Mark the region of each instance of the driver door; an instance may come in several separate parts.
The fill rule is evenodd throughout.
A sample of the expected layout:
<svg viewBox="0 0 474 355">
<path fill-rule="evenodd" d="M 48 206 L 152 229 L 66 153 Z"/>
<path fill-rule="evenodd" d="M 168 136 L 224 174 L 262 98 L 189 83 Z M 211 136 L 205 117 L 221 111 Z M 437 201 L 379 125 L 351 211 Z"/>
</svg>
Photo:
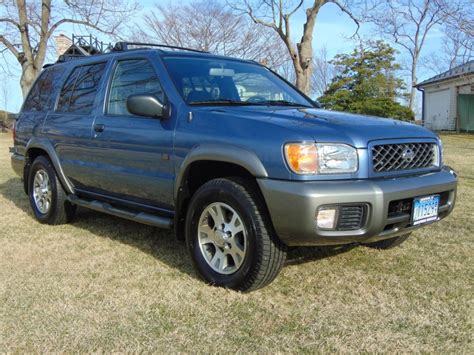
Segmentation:
<svg viewBox="0 0 474 355">
<path fill-rule="evenodd" d="M 172 154 L 174 123 L 175 119 L 173 115 L 166 119 L 152 118 L 135 116 L 127 111 L 126 102 L 128 96 L 136 94 L 149 94 L 164 102 L 165 96 L 156 71 L 152 63 L 147 57 L 116 60 L 110 80 L 104 115 L 97 116 L 93 126 L 93 143 L 96 147 L 93 160 L 97 167 L 96 183 L 91 192 L 98 193 L 125 200 L 166 208 L 171 208 L 173 201 L 174 168 L 170 158 Z"/>
</svg>

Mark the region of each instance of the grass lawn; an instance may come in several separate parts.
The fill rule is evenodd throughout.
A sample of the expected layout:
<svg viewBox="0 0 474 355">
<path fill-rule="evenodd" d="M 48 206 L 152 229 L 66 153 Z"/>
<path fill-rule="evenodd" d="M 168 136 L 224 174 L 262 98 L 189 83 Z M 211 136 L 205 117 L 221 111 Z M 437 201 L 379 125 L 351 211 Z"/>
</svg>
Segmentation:
<svg viewBox="0 0 474 355">
<path fill-rule="evenodd" d="M 0 352 L 176 351 L 263 352 L 363 351 L 402 352 L 420 351 L 473 353 L 474 215 L 474 136 L 444 135 L 446 162 L 461 174 L 457 205 L 453 214 L 441 222 L 415 232 L 409 240 L 396 250 L 378 251 L 363 247 L 294 249 L 290 252 L 288 262 L 275 282 L 266 288 L 249 294 L 244 294 L 208 286 L 197 278 L 189 262 L 182 243 L 175 241 L 172 233 L 91 211 L 81 209 L 73 224 L 54 227 L 39 224 L 34 220 L 20 180 L 11 170 L 8 152 L 12 137 L 0 133 Z"/>
</svg>

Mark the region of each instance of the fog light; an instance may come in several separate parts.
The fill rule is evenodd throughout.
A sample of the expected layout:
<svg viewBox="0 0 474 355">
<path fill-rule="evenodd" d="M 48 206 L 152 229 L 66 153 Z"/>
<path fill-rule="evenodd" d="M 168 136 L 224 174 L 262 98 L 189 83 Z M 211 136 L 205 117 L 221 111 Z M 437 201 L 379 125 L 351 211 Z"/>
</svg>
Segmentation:
<svg viewBox="0 0 474 355">
<path fill-rule="evenodd" d="M 321 229 L 333 229 L 335 228 L 336 216 L 336 208 L 323 208 L 318 210 L 317 217 L 316 216 L 317 227 Z"/>
</svg>

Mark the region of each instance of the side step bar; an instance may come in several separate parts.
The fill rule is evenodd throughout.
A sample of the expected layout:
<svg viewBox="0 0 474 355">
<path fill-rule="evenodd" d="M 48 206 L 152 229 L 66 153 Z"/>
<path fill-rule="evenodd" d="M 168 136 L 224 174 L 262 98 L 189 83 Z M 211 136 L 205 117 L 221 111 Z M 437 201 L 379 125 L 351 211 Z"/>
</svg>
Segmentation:
<svg viewBox="0 0 474 355">
<path fill-rule="evenodd" d="M 107 203 L 95 200 L 89 201 L 90 200 L 85 200 L 73 195 L 69 195 L 68 199 L 71 203 L 87 208 L 102 212 L 127 219 L 148 225 L 161 228 L 170 229 L 173 227 L 173 219 L 168 217 L 159 216 L 143 212 L 134 212 L 114 207 Z"/>
</svg>

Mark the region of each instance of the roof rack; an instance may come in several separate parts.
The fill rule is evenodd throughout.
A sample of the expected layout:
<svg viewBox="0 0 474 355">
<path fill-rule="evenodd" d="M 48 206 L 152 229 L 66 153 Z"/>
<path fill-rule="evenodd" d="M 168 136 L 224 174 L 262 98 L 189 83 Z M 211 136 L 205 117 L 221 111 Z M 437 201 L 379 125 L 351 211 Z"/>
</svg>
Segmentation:
<svg viewBox="0 0 474 355">
<path fill-rule="evenodd" d="M 98 40 L 97 38 L 91 35 L 76 35 L 72 34 L 72 45 L 81 50 L 84 53 L 78 53 L 80 56 L 81 54 L 90 55 L 101 54 L 106 53 L 112 49 L 112 44 L 108 44 Z"/>
<path fill-rule="evenodd" d="M 72 39 L 67 38 L 66 36 L 62 35 L 69 43 L 69 47 L 65 50 L 63 54 L 59 55 L 56 63 L 59 63 L 95 55 L 109 53 L 113 48 L 112 44 L 107 44 L 99 40 L 91 35 L 76 35 L 72 34 Z"/>
<path fill-rule="evenodd" d="M 211 52 L 171 45 L 150 43 L 134 42 L 118 42 L 114 45 L 105 43 L 90 35 L 82 36 L 74 35 L 73 33 L 70 46 L 66 51 L 66 52 L 60 55 L 55 63 L 43 65 L 44 68 L 52 65 L 77 59 L 100 54 L 105 54 L 113 52 L 124 51 L 148 48 L 152 47 L 179 50 L 202 53 L 209 53 Z"/>
<path fill-rule="evenodd" d="M 112 51 L 124 51 L 146 47 L 154 47 L 170 49 L 181 50 L 202 53 L 209 53 L 211 52 L 189 48 L 177 46 L 162 44 L 149 43 L 133 42 L 117 42 L 113 48 Z M 136 48 L 131 48 L 131 47 L 135 47 Z"/>
</svg>

